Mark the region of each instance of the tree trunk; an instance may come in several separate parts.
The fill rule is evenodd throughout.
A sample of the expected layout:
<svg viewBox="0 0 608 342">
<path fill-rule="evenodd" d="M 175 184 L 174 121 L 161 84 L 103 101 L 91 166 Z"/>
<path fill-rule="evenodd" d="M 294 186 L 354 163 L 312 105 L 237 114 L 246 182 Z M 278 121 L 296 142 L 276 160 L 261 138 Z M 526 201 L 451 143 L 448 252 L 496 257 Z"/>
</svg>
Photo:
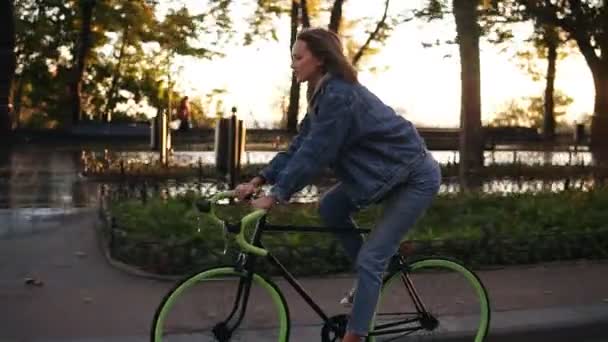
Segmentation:
<svg viewBox="0 0 608 342">
<path fill-rule="evenodd" d="M 16 64 L 15 49 L 15 24 L 13 0 L 2 0 L 0 3 L 0 22 L 3 28 L 0 31 L 0 136 L 6 136 L 11 129 L 10 115 L 11 111 L 10 97 Z"/>
<path fill-rule="evenodd" d="M 608 57 L 604 57 L 602 65 L 598 69 L 597 71 L 593 73 L 594 82 L 596 94 L 595 95 L 594 110 L 594 114 L 600 116 L 608 116 Z"/>
<path fill-rule="evenodd" d="M 77 123 L 82 120 L 81 96 L 82 84 L 82 78 L 86 67 L 87 57 L 90 49 L 91 41 L 91 28 L 92 24 L 93 10 L 96 4 L 96 0 L 80 0 L 79 4 L 81 9 L 81 17 L 82 23 L 78 42 L 76 45 L 76 50 L 74 55 L 76 56 L 75 64 L 73 68 L 73 72 L 72 79 L 69 85 L 72 119 L 73 124 Z"/>
<path fill-rule="evenodd" d="M 292 72 L 292 76 L 291 81 L 289 102 L 287 114 L 287 127 L 288 132 L 293 133 L 297 133 L 297 121 L 299 114 L 300 88 L 300 84 L 297 80 L 294 72 Z"/>
<path fill-rule="evenodd" d="M 14 91 L 12 100 L 13 106 L 13 128 L 18 129 L 20 126 L 20 118 L 22 103 L 23 92 L 24 88 L 25 70 L 23 70 L 21 75 L 17 77 L 14 83 Z"/>
<path fill-rule="evenodd" d="M 301 85 L 297 80 L 294 73 L 292 71 L 289 102 L 287 114 L 287 124 L 286 122 L 288 132 L 293 133 L 297 133 L 297 128 L 299 112 L 300 93 Z M 290 51 L 295 43 L 299 24 L 299 14 L 301 13 L 302 22 L 304 27 L 310 27 L 310 21 L 306 1 L 302 0 L 299 4 L 297 0 L 292 0 L 291 17 L 291 26 Z"/>
<path fill-rule="evenodd" d="M 121 68 L 128 39 L 128 35 L 129 25 L 127 24 L 124 29 L 123 34 L 123 40 L 120 47 L 117 65 L 115 70 L 113 76 L 110 89 L 108 93 L 108 100 L 106 105 L 104 111 L 102 119 L 105 122 L 111 122 L 112 117 L 112 113 L 116 105 L 116 95 L 118 88 L 118 82 L 120 78 L 121 72 Z"/>
<path fill-rule="evenodd" d="M 545 41 L 548 51 L 547 60 L 548 58 L 548 64 L 546 78 L 546 84 L 544 100 L 544 109 L 543 132 L 544 139 L 547 141 L 552 141 L 555 135 L 554 96 L 554 87 L 556 70 L 557 52 L 558 43 L 557 38 L 555 35 L 555 30 L 552 26 L 545 30 Z"/>
<path fill-rule="evenodd" d="M 342 10 L 343 4 L 345 0 L 335 0 L 331 11 L 330 22 L 327 28 L 331 31 L 338 33 L 339 31 L 340 26 L 342 18 Z"/>
<path fill-rule="evenodd" d="M 301 0 L 300 2 L 301 8 L 300 6 L 302 25 L 305 29 L 311 26 L 309 13 L 307 5 L 307 0 Z"/>
<path fill-rule="evenodd" d="M 483 165 L 483 142 L 481 122 L 480 75 L 480 55 L 479 46 L 480 28 L 477 21 L 477 1 L 465 0 L 454 0 L 453 5 L 461 63 L 461 116 L 460 139 L 460 158 L 459 175 L 462 189 L 466 191 L 478 188 L 481 184 L 479 176 L 479 172 Z"/>
<path fill-rule="evenodd" d="M 295 76 L 295 72 L 292 72 L 289 102 L 287 114 L 287 121 L 286 123 L 288 132 L 293 133 L 297 132 L 297 120 L 299 112 L 300 85 Z M 292 0 L 291 15 L 291 26 L 290 49 L 290 53 L 296 39 L 299 19 L 299 5 L 296 0 Z M 302 4 L 303 7 L 306 4 Z"/>
<path fill-rule="evenodd" d="M 604 35 L 603 40 L 598 43 L 601 48 L 600 56 L 597 55 L 595 49 L 589 41 L 587 36 L 581 32 L 574 31 L 570 32 L 575 39 L 591 71 L 593 77 L 595 90 L 594 112 L 592 119 L 590 135 L 590 146 L 593 153 L 594 160 L 597 165 L 608 166 L 608 128 L 608 55 L 608 35 Z"/>
<path fill-rule="evenodd" d="M 595 69 L 593 73 L 596 95 L 595 93 L 594 115 L 592 119 L 590 141 L 594 159 L 597 165 L 608 166 L 608 58 L 604 57 L 602 66 Z"/>
</svg>

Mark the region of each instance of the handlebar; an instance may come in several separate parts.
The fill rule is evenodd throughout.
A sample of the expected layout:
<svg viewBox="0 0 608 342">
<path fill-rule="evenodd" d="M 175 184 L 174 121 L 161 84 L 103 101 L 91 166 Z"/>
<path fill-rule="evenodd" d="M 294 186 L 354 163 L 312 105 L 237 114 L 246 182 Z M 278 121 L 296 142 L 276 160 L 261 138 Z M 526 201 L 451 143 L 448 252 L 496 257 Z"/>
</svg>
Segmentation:
<svg viewBox="0 0 608 342">
<path fill-rule="evenodd" d="M 200 200 L 196 202 L 196 206 L 200 212 L 207 213 L 214 223 L 221 225 L 228 233 L 235 234 L 235 240 L 242 251 L 256 255 L 265 257 L 268 253 L 268 251 L 262 248 L 250 244 L 245 238 L 244 234 L 245 230 L 254 227 L 261 217 L 267 214 L 267 210 L 261 209 L 256 210 L 250 213 L 241 219 L 239 228 L 234 231 L 228 228 L 226 222 L 218 217 L 215 213 L 215 207 L 220 200 L 230 198 L 235 198 L 236 194 L 234 190 L 217 193 L 208 200 Z"/>
</svg>

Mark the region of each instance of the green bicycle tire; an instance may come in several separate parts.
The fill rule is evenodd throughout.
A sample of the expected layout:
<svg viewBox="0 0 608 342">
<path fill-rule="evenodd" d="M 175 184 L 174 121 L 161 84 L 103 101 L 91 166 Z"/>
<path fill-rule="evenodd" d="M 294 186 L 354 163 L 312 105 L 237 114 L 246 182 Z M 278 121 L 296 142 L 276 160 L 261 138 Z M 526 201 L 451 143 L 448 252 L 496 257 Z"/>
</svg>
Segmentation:
<svg viewBox="0 0 608 342">
<path fill-rule="evenodd" d="M 477 275 L 471 270 L 464 266 L 459 262 L 448 258 L 440 257 L 423 257 L 407 263 L 407 269 L 410 276 L 414 275 L 418 272 L 428 269 L 451 271 L 456 273 L 462 277 L 473 291 L 472 293 L 479 302 L 479 320 L 475 330 L 472 342 L 483 342 L 489 332 L 491 311 L 489 298 L 485 287 Z M 405 287 L 401 282 L 397 281 L 402 274 L 401 270 L 397 270 L 389 274 L 385 279 L 378 304 L 379 307 L 383 296 L 391 287 L 395 285 L 403 287 L 404 296 L 408 296 Z M 377 339 L 373 336 L 367 338 L 367 342 L 376 342 Z M 424 289 L 417 285 L 413 279 L 414 286 L 417 292 Z M 370 325 L 370 331 L 372 331 L 376 321 L 375 316 Z M 424 304 L 425 300 L 422 294 L 421 299 Z M 378 306 L 377 310 L 381 310 Z"/>
<path fill-rule="evenodd" d="M 216 280 L 232 277 L 245 277 L 244 273 L 236 271 L 233 267 L 216 267 L 195 274 L 184 279 L 173 287 L 165 296 L 158 307 L 155 313 L 152 325 L 150 337 L 151 342 L 163 342 L 163 325 L 168 314 L 178 298 L 185 292 L 203 281 Z M 252 278 L 253 283 L 259 285 L 261 289 L 267 292 L 274 304 L 277 312 L 279 322 L 279 329 L 278 342 L 286 342 L 289 340 L 290 326 L 290 320 L 288 306 L 286 301 L 283 295 L 277 286 L 273 281 L 255 273 Z"/>
</svg>

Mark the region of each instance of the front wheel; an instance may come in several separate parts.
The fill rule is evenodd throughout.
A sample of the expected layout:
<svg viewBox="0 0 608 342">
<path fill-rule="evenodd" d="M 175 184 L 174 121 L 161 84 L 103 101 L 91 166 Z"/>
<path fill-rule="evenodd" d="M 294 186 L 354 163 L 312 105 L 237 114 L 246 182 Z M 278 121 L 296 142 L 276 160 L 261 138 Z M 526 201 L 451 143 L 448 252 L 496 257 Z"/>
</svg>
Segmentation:
<svg viewBox="0 0 608 342">
<path fill-rule="evenodd" d="M 486 289 L 476 274 L 458 262 L 446 258 L 432 257 L 419 259 L 388 275 L 385 279 L 375 318 L 368 341 L 386 341 L 390 340 L 409 341 L 407 337 L 418 338 L 424 336 L 424 340 L 440 339 L 456 335 L 472 342 L 482 342 L 488 333 L 490 324 L 490 305 Z"/>
<path fill-rule="evenodd" d="M 220 267 L 201 272 L 185 279 L 179 283 L 164 297 L 155 314 L 150 337 L 152 342 L 165 342 L 191 340 L 224 342 L 231 341 L 253 341 L 258 340 L 283 342 L 288 341 L 290 321 L 286 301 L 276 285 L 270 280 L 254 273 L 249 279 L 243 272 L 237 271 L 231 267 Z"/>
</svg>

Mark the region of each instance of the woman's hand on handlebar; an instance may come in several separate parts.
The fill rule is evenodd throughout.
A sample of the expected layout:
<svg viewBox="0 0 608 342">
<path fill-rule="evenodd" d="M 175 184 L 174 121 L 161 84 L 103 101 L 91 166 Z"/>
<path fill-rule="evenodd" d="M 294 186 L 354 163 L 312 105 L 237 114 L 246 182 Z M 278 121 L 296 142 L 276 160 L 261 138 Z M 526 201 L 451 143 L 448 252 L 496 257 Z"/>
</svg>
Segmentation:
<svg viewBox="0 0 608 342">
<path fill-rule="evenodd" d="M 257 188 L 254 184 L 250 183 L 242 183 L 235 187 L 234 191 L 237 198 L 241 201 L 247 199 L 251 196 L 256 192 Z"/>
<path fill-rule="evenodd" d="M 261 177 L 257 176 L 250 181 L 246 183 L 239 184 L 235 189 L 235 194 L 238 199 L 242 201 L 251 197 L 258 189 L 258 187 L 262 185 L 264 181 Z"/>
<path fill-rule="evenodd" d="M 252 208 L 253 207 L 257 209 L 263 209 L 268 211 L 273 208 L 276 203 L 277 205 L 277 200 L 274 196 L 271 195 L 267 196 L 263 196 L 254 200 L 251 201 Z"/>
</svg>

